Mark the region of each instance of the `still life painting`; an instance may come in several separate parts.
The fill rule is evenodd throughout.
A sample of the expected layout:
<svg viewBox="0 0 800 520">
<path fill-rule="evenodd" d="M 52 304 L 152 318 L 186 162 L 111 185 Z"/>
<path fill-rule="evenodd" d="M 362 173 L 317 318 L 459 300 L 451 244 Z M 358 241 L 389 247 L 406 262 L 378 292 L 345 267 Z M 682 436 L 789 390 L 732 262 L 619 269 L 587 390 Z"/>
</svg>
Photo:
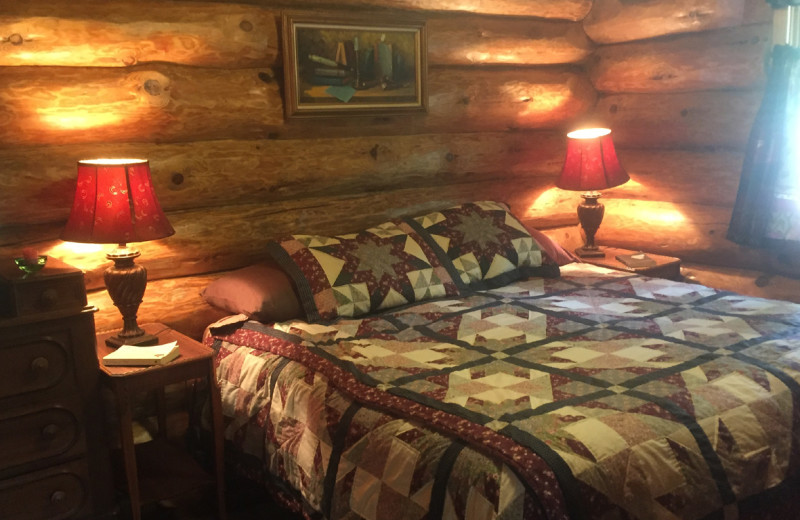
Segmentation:
<svg viewBox="0 0 800 520">
<path fill-rule="evenodd" d="M 425 28 L 423 22 L 395 20 L 382 21 L 377 17 L 340 19 L 288 13 L 283 16 L 287 116 L 320 115 L 370 115 L 410 111 L 425 111 L 427 104 L 425 86 L 426 65 L 425 54 Z"/>
</svg>

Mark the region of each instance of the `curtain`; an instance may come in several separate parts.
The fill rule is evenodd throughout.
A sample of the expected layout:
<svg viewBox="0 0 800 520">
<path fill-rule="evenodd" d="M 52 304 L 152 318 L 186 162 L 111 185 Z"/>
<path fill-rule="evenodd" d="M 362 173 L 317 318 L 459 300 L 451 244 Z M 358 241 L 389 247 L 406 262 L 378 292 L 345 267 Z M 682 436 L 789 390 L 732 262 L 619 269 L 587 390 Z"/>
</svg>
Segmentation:
<svg viewBox="0 0 800 520">
<path fill-rule="evenodd" d="M 788 248 L 795 249 L 800 243 L 800 49 L 790 46 L 780 45 L 773 48 L 765 95 L 749 135 L 737 197 L 727 235 L 727 239 L 742 245 L 780 250 Z"/>
</svg>

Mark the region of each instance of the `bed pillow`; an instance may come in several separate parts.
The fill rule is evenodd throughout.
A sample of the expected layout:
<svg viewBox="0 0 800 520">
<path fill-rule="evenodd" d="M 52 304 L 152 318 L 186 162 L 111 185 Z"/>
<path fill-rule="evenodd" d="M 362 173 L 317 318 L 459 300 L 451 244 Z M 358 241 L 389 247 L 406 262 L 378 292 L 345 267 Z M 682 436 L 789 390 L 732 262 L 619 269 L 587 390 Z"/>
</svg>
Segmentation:
<svg viewBox="0 0 800 520">
<path fill-rule="evenodd" d="M 280 266 L 287 272 L 294 282 L 309 321 L 331 320 L 340 317 L 355 317 L 375 311 L 433 298 L 460 295 L 459 291 L 451 275 L 432 249 L 406 222 L 392 221 L 354 234 L 330 237 L 313 235 L 293 235 L 268 244 L 268 251 Z"/>
<path fill-rule="evenodd" d="M 531 235 L 537 242 L 541 248 L 544 254 L 560 266 L 575 262 L 579 262 L 580 260 L 576 255 L 566 250 L 556 241 L 537 229 L 528 229 Z"/>
<path fill-rule="evenodd" d="M 531 276 L 559 276 L 558 265 L 542 252 L 542 248 L 517 218 L 513 216 L 506 205 L 498 202 L 483 201 L 464 204 L 411 219 L 410 223 L 427 239 L 432 247 L 444 253 L 453 264 L 461 282 L 476 290 L 500 287 L 518 279 Z"/>
<path fill-rule="evenodd" d="M 212 306 L 226 311 L 232 314 L 244 314 L 253 319 L 264 322 L 277 322 L 304 317 L 302 307 L 292 282 L 286 273 L 275 263 L 264 262 L 233 271 L 210 283 L 202 292 L 203 298 Z"/>
</svg>

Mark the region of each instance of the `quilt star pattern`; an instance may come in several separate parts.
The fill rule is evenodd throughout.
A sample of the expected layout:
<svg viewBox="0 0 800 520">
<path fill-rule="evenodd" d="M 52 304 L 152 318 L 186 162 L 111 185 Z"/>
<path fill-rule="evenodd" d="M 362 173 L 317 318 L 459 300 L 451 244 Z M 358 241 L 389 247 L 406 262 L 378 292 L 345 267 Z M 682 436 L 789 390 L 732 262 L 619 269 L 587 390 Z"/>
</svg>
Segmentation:
<svg viewBox="0 0 800 520">
<path fill-rule="evenodd" d="M 360 316 L 376 310 L 405 305 L 414 302 L 437 297 L 457 295 L 459 291 L 448 272 L 427 243 L 405 222 L 391 221 L 355 234 L 329 237 L 313 235 L 293 235 L 269 244 L 268 248 L 273 257 L 292 277 L 309 320 L 330 320 L 342 316 Z"/>
<path fill-rule="evenodd" d="M 590 266 L 563 266 L 561 278 L 533 278 L 456 299 L 438 299 L 358 319 L 343 319 L 330 324 L 284 323 L 271 326 L 252 321 L 219 329 L 207 342 L 230 351 L 240 347 L 300 363 L 353 403 L 382 410 L 470 446 L 504 468 L 510 468 L 526 492 L 510 494 L 519 500 L 515 518 L 598 518 L 689 519 L 718 515 L 733 519 L 753 497 L 778 489 L 798 471 L 800 452 L 800 306 L 717 291 L 698 285 L 629 275 Z M 391 442 L 374 464 L 400 468 L 389 476 L 351 476 L 363 488 L 398 485 L 423 510 L 431 509 L 430 495 L 419 495 L 423 481 L 407 485 L 423 470 L 401 470 L 419 451 L 404 445 L 392 454 Z M 505 510 L 485 485 L 472 500 L 492 519 Z"/>
<path fill-rule="evenodd" d="M 554 270 L 554 266 L 543 266 L 544 257 L 539 245 L 505 204 L 492 201 L 471 202 L 414 218 L 409 221 L 420 228 L 420 233 L 428 239 L 432 246 L 440 248 L 452 262 L 463 284 L 480 289 L 499 286 L 522 277 Z"/>
</svg>

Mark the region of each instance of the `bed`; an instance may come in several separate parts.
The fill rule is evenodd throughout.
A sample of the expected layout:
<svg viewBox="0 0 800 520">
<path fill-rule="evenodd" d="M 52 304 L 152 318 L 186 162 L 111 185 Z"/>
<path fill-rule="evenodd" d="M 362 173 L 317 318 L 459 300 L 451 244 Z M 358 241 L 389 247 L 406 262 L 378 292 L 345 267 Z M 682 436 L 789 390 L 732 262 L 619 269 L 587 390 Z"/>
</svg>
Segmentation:
<svg viewBox="0 0 800 520">
<path fill-rule="evenodd" d="M 207 328 L 204 342 L 216 349 L 230 468 L 262 485 L 287 506 L 309 518 L 603 519 L 800 518 L 796 481 L 800 419 L 800 305 L 746 297 L 697 285 L 639 276 L 574 262 L 544 236 L 525 229 L 503 203 L 477 202 L 388 223 L 354 234 L 335 237 L 296 235 L 271 243 L 270 280 L 253 280 L 252 273 L 216 282 L 206 295 L 210 302 L 236 313 Z"/>
</svg>

